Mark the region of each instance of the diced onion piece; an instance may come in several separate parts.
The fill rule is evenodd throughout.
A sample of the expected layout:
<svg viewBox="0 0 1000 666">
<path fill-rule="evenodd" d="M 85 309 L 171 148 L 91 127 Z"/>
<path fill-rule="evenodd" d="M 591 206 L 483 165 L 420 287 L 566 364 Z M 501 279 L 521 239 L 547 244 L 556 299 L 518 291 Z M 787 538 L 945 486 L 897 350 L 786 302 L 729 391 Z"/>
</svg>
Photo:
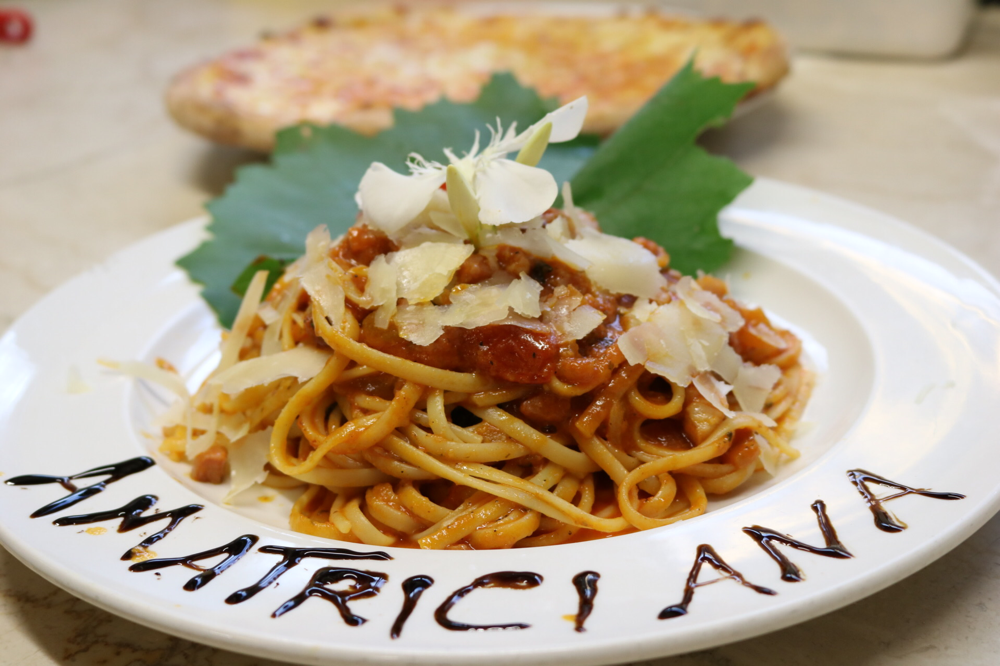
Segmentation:
<svg viewBox="0 0 1000 666">
<path fill-rule="evenodd" d="M 743 411 L 756 413 L 763 411 L 768 396 L 781 376 L 781 370 L 775 365 L 762 365 L 758 366 L 748 363 L 742 363 L 733 386 L 733 391 Z"/>
<path fill-rule="evenodd" d="M 660 273 L 655 256 L 643 247 L 629 240 L 605 234 L 584 228 L 580 238 L 567 241 L 565 247 L 592 263 L 586 269 L 587 276 L 597 285 L 615 293 L 636 295 L 640 297 L 653 298 L 666 284 L 666 280 Z"/>
<path fill-rule="evenodd" d="M 265 466 L 268 461 L 271 428 L 264 431 L 259 431 L 245 437 L 229 446 L 228 457 L 231 473 L 230 489 L 222 501 L 228 504 L 240 493 L 258 483 L 263 482 L 267 475 Z"/>
<path fill-rule="evenodd" d="M 286 377 L 294 377 L 301 382 L 310 379 L 321 371 L 330 356 L 330 352 L 306 346 L 301 346 L 269 356 L 255 358 L 243 361 L 212 377 L 209 382 L 228 395 L 235 395 L 253 386 L 265 385 Z"/>
</svg>

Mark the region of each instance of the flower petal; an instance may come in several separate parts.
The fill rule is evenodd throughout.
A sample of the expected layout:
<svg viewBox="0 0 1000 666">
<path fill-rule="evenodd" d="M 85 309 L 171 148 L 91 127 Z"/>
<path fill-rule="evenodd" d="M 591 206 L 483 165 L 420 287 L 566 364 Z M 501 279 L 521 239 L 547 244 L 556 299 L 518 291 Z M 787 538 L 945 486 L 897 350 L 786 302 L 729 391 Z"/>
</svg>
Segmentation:
<svg viewBox="0 0 1000 666">
<path fill-rule="evenodd" d="M 358 193 L 362 210 L 373 225 L 390 235 L 397 232 L 421 213 L 430 201 L 434 193 L 445 181 L 445 169 L 430 169 L 423 173 L 408 176 L 397 173 L 381 163 L 375 162 L 369 168 L 361 180 Z"/>
<path fill-rule="evenodd" d="M 553 176 L 547 171 L 533 167 L 529 167 L 507 159 L 490 160 L 476 175 L 475 189 L 480 208 L 479 218 L 482 223 L 494 225 L 526 222 L 545 212 L 555 200 L 559 190 Z"/>
<path fill-rule="evenodd" d="M 531 128 L 538 126 L 550 121 L 553 126 L 549 142 L 556 143 L 568 141 L 577 137 L 582 128 L 588 109 L 588 101 L 586 95 L 573 101 L 548 114 Z"/>
<path fill-rule="evenodd" d="M 577 137 L 582 128 L 588 109 L 588 99 L 584 96 L 573 101 L 546 115 L 540 120 L 515 137 L 501 140 L 498 146 L 503 152 L 511 152 L 521 149 L 536 133 L 539 129 L 547 123 L 553 124 L 547 143 L 559 143 L 569 141 Z"/>
</svg>

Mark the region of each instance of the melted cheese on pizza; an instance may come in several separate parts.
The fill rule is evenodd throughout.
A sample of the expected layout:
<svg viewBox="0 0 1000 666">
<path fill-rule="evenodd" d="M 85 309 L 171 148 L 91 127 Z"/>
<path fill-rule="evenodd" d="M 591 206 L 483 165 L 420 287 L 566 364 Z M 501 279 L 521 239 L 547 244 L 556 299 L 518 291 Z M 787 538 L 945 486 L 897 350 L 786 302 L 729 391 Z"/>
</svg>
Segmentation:
<svg viewBox="0 0 1000 666">
<path fill-rule="evenodd" d="M 729 82 L 755 81 L 755 93 L 774 86 L 788 70 L 784 46 L 771 28 L 760 22 L 703 21 L 664 16 L 655 12 L 604 17 L 541 15 L 478 16 L 460 9 L 440 8 L 422 9 L 388 9 L 369 14 L 319 20 L 181 73 L 167 94 L 169 110 L 181 124 L 215 140 L 269 151 L 276 130 L 305 121 L 321 124 L 338 123 L 367 134 L 391 126 L 393 107 L 415 110 L 443 97 L 458 102 L 473 101 L 493 72 L 511 71 L 521 83 L 563 103 L 587 94 L 591 105 L 585 132 L 608 133 L 624 122 L 694 54 L 696 69 Z"/>
</svg>

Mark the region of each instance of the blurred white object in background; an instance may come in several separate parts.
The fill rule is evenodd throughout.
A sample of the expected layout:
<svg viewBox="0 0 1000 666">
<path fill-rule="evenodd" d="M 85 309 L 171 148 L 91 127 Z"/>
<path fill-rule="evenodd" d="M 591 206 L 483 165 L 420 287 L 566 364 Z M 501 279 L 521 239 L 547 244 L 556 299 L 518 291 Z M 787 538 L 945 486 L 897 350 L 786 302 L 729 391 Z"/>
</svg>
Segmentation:
<svg viewBox="0 0 1000 666">
<path fill-rule="evenodd" d="M 482 13 L 503 12 L 510 10 L 547 13 L 564 12 L 570 15 L 608 15 L 618 11 L 641 11 L 650 6 L 660 8 L 665 12 L 731 19 L 762 19 L 776 27 L 795 50 L 893 58 L 937 59 L 955 55 L 964 43 L 976 6 L 976 0 L 544 0 L 387 0 L 392 4 L 461 4 L 464 9 Z M 368 4 L 384 0 L 365 0 Z"/>
<path fill-rule="evenodd" d="M 661 0 L 658 5 L 694 11 L 704 15 L 731 18 L 761 18 L 775 26 L 795 49 L 873 56 L 921 58 L 943 58 L 954 54 L 963 44 L 975 7 L 975 0 Z"/>
</svg>

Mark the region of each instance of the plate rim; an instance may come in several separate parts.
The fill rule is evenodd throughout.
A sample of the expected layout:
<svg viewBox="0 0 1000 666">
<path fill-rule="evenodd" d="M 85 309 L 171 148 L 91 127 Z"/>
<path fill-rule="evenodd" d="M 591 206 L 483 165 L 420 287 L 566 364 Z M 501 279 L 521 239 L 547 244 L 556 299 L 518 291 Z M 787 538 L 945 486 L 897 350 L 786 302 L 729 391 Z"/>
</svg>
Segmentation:
<svg viewBox="0 0 1000 666">
<path fill-rule="evenodd" d="M 572 657 L 576 663 L 595 664 L 624 659 L 644 659 L 738 641 L 799 623 L 847 605 L 887 587 L 934 561 L 958 545 L 982 526 L 1000 509 L 1000 488 L 995 488 L 991 500 L 970 517 L 963 516 L 949 541 L 937 539 L 893 560 L 888 575 L 881 576 L 875 585 L 868 584 L 864 590 L 857 589 L 866 575 L 857 576 L 837 593 L 831 590 L 810 596 L 818 603 L 807 604 L 791 601 L 786 609 L 761 612 L 759 618 L 752 618 L 736 627 L 727 626 L 726 640 L 703 640 L 685 644 L 680 650 L 664 651 L 662 644 L 669 643 L 666 633 L 662 639 L 632 646 L 627 654 L 617 651 L 631 640 L 623 638 L 597 646 L 589 646 L 585 655 L 578 650 L 556 647 L 543 652 L 533 648 L 524 653 L 514 650 L 490 659 L 476 658 L 483 663 L 504 663 L 519 656 L 535 663 L 556 663 Z M 6 524 L 0 523 L 0 542 L 31 569 L 47 580 L 102 609 L 159 630 L 224 649 L 273 658 L 302 660 L 304 655 L 273 649 L 274 641 L 262 639 L 258 644 L 236 644 L 217 634 L 192 632 L 184 621 L 176 622 L 170 613 L 150 612 L 129 612 L 128 605 L 95 593 L 86 586 L 68 584 L 47 566 L 37 566 L 32 547 L 7 530 Z M 751 194 L 764 190 L 783 195 L 818 198 L 825 203 L 873 216 L 892 229 L 892 235 L 900 234 L 938 251 L 944 251 L 970 271 L 996 295 L 1000 295 L 1000 282 L 973 260 L 941 240 L 896 218 L 863 206 L 803 187 L 760 178 Z M 48 294 L 15 321 L 3 337 L 18 329 L 23 321 L 36 316 L 49 299 L 96 271 L 106 270 L 141 246 L 162 241 L 166 236 L 190 234 L 192 243 L 197 243 L 208 218 L 201 216 L 159 232 L 115 253 L 99 265 L 73 278 Z M 470 655 L 460 649 L 454 651 L 454 656 L 430 655 L 421 649 L 420 662 L 462 663 Z M 395 658 L 365 651 L 354 653 L 350 647 L 345 658 L 352 660 L 391 660 Z M 787 616 L 776 622 L 773 616 L 778 610 Z M 318 655 L 314 661 L 307 660 L 302 663 L 320 663 L 327 660 Z M 739 198 L 731 207 L 740 208 Z"/>
</svg>

